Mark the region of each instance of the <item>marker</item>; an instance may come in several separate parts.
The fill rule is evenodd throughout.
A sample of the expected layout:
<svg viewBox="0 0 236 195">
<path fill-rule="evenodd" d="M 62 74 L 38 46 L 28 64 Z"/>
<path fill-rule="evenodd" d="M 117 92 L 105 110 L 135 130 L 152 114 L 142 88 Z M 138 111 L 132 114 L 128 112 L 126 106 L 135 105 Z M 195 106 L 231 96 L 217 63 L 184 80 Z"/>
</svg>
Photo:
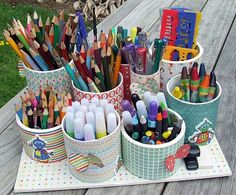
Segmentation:
<svg viewBox="0 0 236 195">
<path fill-rule="evenodd" d="M 135 118 L 137 118 L 137 114 L 130 102 L 127 100 L 122 100 L 122 107 L 124 111 L 129 111 L 130 112 L 132 117 Z"/>
<path fill-rule="evenodd" d="M 140 100 L 140 99 L 139 95 L 135 93 L 132 93 L 131 96 L 131 100 L 133 104 L 133 105 L 137 111 L 136 103 Z"/>
<path fill-rule="evenodd" d="M 210 82 L 208 94 L 208 98 L 207 96 L 208 101 L 213 100 L 215 98 L 216 88 L 217 86 L 216 81 L 216 77 L 214 72 L 212 71 L 211 70 L 210 77 Z"/>
<path fill-rule="evenodd" d="M 65 120 L 66 128 L 65 126 L 66 132 L 70 137 L 74 138 L 74 114 L 70 112 L 68 113 L 67 113 L 65 117 L 66 117 Z"/>
<path fill-rule="evenodd" d="M 124 125 L 125 128 L 127 133 L 128 133 L 128 135 L 132 136 L 132 134 L 134 131 L 132 121 L 132 117 L 129 111 L 124 111 L 122 114 L 123 121 Z"/>
<path fill-rule="evenodd" d="M 86 118 L 86 122 L 87 124 L 91 124 L 93 127 L 95 133 L 95 116 L 93 112 L 87 112 L 85 118 Z"/>
<path fill-rule="evenodd" d="M 167 110 L 163 110 L 162 113 L 162 132 L 165 132 L 168 128 L 168 111 Z"/>
<path fill-rule="evenodd" d="M 157 103 L 155 101 L 151 101 L 149 104 L 149 108 L 148 121 L 148 128 L 155 129 L 156 127 L 156 116 L 158 112 L 158 110 Z"/>
<path fill-rule="evenodd" d="M 149 137 L 145 136 L 143 136 L 141 140 L 141 143 L 145 144 L 149 144 L 148 143 L 150 139 Z"/>
<path fill-rule="evenodd" d="M 89 101 L 92 103 L 96 105 L 97 106 L 101 105 L 100 104 L 100 102 L 98 98 L 99 97 L 94 96 L 96 97 L 94 97 Z"/>
<path fill-rule="evenodd" d="M 142 131 L 143 132 L 145 133 L 147 130 L 147 121 L 145 116 L 143 115 L 141 115 L 140 119 L 140 123 Z"/>
<path fill-rule="evenodd" d="M 143 101 L 141 100 L 140 100 L 136 102 L 136 109 L 140 120 L 141 116 L 144 116 L 146 119 L 148 116 L 148 115 L 146 107 Z"/>
<path fill-rule="evenodd" d="M 93 128 L 91 124 L 86 124 L 84 127 L 84 140 L 86 141 L 95 140 L 95 136 Z"/>
<path fill-rule="evenodd" d="M 158 92 L 157 95 L 156 94 L 159 104 L 159 105 L 163 105 L 166 110 L 168 108 L 165 96 L 166 95 L 162 92 Z"/>
<path fill-rule="evenodd" d="M 105 121 L 104 112 L 97 112 L 97 110 L 95 114 L 96 122 L 96 138 L 98 139 L 106 136 L 107 135 L 106 130 L 106 125 Z"/>
<path fill-rule="evenodd" d="M 198 73 L 197 67 L 193 67 L 191 73 L 190 87 L 191 91 L 191 102 L 196 103 L 198 100 L 198 88 L 200 83 L 200 79 Z"/>
<path fill-rule="evenodd" d="M 108 134 L 112 133 L 117 127 L 117 119 L 115 114 L 113 113 L 109 113 L 107 116 L 107 130 Z"/>
<path fill-rule="evenodd" d="M 80 102 L 76 101 L 74 101 L 73 103 L 72 101 L 72 106 L 74 109 L 74 111 L 75 113 L 80 110 Z"/>
<path fill-rule="evenodd" d="M 91 103 L 90 103 L 88 107 L 89 112 L 91 112 L 95 113 L 97 106 L 95 104 Z"/>
<path fill-rule="evenodd" d="M 139 139 L 139 133 L 138 132 L 134 132 L 132 135 L 132 139 L 136 140 L 137 142 Z"/>
<path fill-rule="evenodd" d="M 173 141 L 171 140 L 175 139 L 176 136 L 180 133 L 182 124 L 182 119 L 179 123 L 179 124 L 174 125 L 174 127 L 171 132 L 171 134 L 167 139 L 168 142 Z"/>
<path fill-rule="evenodd" d="M 156 121 L 157 125 L 156 128 L 156 132 L 158 136 L 158 138 L 161 138 L 162 134 L 162 113 L 160 112 L 159 111 L 156 117 Z"/>
<path fill-rule="evenodd" d="M 132 123 L 134 130 L 135 131 L 139 133 L 141 136 L 142 131 L 140 126 L 139 123 L 138 119 L 136 118 L 132 118 Z"/>
<path fill-rule="evenodd" d="M 81 101 L 81 105 L 83 105 L 88 106 L 89 104 L 89 100 L 85 98 L 82 98 Z"/>
<path fill-rule="evenodd" d="M 190 85 L 188 74 L 187 67 L 185 67 L 187 66 L 183 67 L 180 80 L 180 87 L 183 93 L 183 95 L 181 99 L 185 101 L 190 102 L 190 87 L 189 83 Z"/>
<path fill-rule="evenodd" d="M 103 109 L 104 111 L 107 104 L 108 104 L 108 100 L 106 99 L 100 99 L 100 107 L 104 108 Z"/>
<path fill-rule="evenodd" d="M 84 116 L 85 116 L 88 111 L 88 107 L 84 105 L 81 105 L 80 107 L 80 111 L 83 112 Z"/>
<path fill-rule="evenodd" d="M 84 138 L 84 125 L 82 120 L 84 119 L 79 118 L 75 118 L 74 121 L 74 138 L 78 140 L 83 140 Z"/>
<path fill-rule="evenodd" d="M 85 116 L 83 112 L 81 111 L 77 111 L 75 114 L 75 118 L 81 118 L 84 126 L 85 123 Z"/>
<path fill-rule="evenodd" d="M 151 92 L 147 91 L 145 92 L 144 92 L 143 96 L 144 102 L 147 108 L 149 105 L 149 103 L 152 95 Z"/>
</svg>

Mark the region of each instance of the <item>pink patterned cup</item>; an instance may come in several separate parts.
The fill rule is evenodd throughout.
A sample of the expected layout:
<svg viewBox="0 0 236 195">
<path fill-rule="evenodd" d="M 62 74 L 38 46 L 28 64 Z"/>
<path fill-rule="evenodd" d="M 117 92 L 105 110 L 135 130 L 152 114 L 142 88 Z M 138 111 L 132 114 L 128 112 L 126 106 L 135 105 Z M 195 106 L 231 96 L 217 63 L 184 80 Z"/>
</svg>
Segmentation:
<svg viewBox="0 0 236 195">
<path fill-rule="evenodd" d="M 79 89 L 74 86 L 73 81 L 72 82 L 72 86 L 73 90 L 74 100 L 79 101 L 81 101 L 82 98 L 86 98 L 86 99 L 90 100 L 94 97 L 98 97 L 100 99 L 107 99 L 109 103 L 112 103 L 120 115 L 121 111 L 122 111 L 121 102 L 123 99 L 124 92 L 123 91 L 123 77 L 121 73 L 119 73 L 119 78 L 117 87 L 114 88 L 108 91 L 102 92 L 100 93 L 86 92 Z"/>
</svg>

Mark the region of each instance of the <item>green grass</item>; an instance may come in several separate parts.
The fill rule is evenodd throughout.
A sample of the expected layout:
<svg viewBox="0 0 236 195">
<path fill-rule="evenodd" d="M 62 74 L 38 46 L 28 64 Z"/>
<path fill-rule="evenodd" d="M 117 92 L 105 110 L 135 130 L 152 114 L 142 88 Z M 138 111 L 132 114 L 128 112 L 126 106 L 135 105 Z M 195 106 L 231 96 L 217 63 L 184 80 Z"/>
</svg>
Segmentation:
<svg viewBox="0 0 236 195">
<path fill-rule="evenodd" d="M 35 9 L 41 16 L 44 24 L 49 15 L 51 19 L 55 13 L 46 8 L 32 6 L 28 4 L 26 5 L 16 5 L 14 8 L 9 5 L 5 3 L 0 3 L 0 59 L 0 108 L 8 102 L 12 98 L 22 89 L 26 86 L 26 82 L 25 78 L 20 77 L 18 70 L 17 63 L 19 59 L 18 57 L 9 45 L 2 45 L 3 41 L 5 42 L 4 38 L 2 33 L 5 28 L 7 23 L 11 24 L 13 16 L 14 17 L 19 19 L 25 27 L 27 18 L 26 17 L 28 12 L 32 16 Z M 88 33 L 92 28 L 92 22 L 86 22 L 87 26 Z"/>
<path fill-rule="evenodd" d="M 18 71 L 17 63 L 19 59 L 18 57 L 11 48 L 10 46 L 1 44 L 0 47 L 0 107 L 1 107 L 5 104 L 12 98 L 22 89 L 26 86 L 26 82 L 25 78 L 20 77 Z M 53 13 L 46 9 L 39 7 L 35 7 L 27 5 L 18 5 L 13 8 L 10 5 L 6 4 L 0 3 L 0 11 L 1 15 L 0 24 L 0 41 L 4 41 L 3 34 L 2 34 L 4 27 L 5 29 L 8 22 L 10 25 L 13 17 L 19 18 L 21 22 L 22 22 L 24 26 L 26 22 L 26 17 L 27 13 L 31 14 L 32 15 L 34 10 L 36 9 L 38 13 L 42 16 L 43 21 L 45 21 L 48 15 L 53 16 Z"/>
</svg>

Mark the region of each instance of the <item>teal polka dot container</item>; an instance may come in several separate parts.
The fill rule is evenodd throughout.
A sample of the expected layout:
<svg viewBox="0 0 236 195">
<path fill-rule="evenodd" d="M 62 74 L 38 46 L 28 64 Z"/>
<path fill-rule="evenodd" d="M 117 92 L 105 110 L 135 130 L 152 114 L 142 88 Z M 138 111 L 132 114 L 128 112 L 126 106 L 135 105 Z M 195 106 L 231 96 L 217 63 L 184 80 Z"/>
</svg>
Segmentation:
<svg viewBox="0 0 236 195">
<path fill-rule="evenodd" d="M 215 99 L 207 102 L 201 103 L 195 103 L 187 102 L 178 99 L 174 97 L 171 93 L 175 87 L 179 85 L 180 75 L 177 75 L 168 81 L 167 86 L 167 102 L 169 107 L 179 113 L 183 118 L 186 124 L 185 141 L 187 143 L 191 142 L 192 143 L 196 143 L 199 145 L 206 145 L 210 143 L 216 133 L 215 130 L 219 105 L 222 91 L 220 84 L 217 81 L 217 86 L 216 95 Z"/>
</svg>

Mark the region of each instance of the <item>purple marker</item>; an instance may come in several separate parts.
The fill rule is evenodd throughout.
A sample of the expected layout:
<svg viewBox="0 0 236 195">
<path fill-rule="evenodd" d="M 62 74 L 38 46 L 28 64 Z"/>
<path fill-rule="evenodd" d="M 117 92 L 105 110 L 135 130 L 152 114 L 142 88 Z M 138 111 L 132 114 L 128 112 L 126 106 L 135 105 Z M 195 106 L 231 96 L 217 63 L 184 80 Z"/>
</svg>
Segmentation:
<svg viewBox="0 0 236 195">
<path fill-rule="evenodd" d="M 148 121 L 148 128 L 155 129 L 156 127 L 156 116 L 158 112 L 158 107 L 156 102 L 155 101 L 151 101 L 149 104 L 149 108 Z"/>
<path fill-rule="evenodd" d="M 137 118 L 137 114 L 135 110 L 131 104 L 128 100 L 122 100 L 122 107 L 124 111 L 129 111 L 132 117 L 133 118 Z"/>
</svg>

